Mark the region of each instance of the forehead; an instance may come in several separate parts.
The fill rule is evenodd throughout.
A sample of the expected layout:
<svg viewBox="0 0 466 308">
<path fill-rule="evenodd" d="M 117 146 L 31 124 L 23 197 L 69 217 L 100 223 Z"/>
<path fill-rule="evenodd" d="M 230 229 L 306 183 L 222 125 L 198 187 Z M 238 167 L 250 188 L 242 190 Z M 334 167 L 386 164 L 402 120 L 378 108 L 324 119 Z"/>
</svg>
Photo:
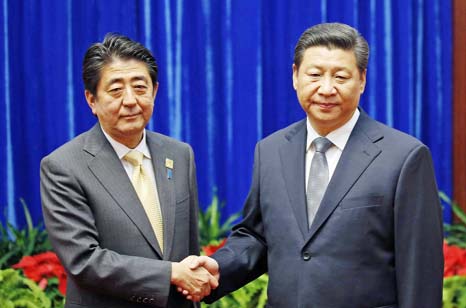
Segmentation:
<svg viewBox="0 0 466 308">
<path fill-rule="evenodd" d="M 355 54 L 353 50 L 347 50 L 336 48 L 330 48 L 323 46 L 314 46 L 306 49 L 303 55 L 301 66 L 304 68 L 314 67 L 331 68 L 342 68 L 350 70 L 357 69 L 357 64 Z"/>
<path fill-rule="evenodd" d="M 104 83 L 112 82 L 116 80 L 119 81 L 130 81 L 134 79 L 138 79 L 145 78 L 149 83 L 151 80 L 149 70 L 144 62 L 133 59 L 123 59 L 117 58 L 102 67 L 101 76 L 99 84 Z"/>
</svg>

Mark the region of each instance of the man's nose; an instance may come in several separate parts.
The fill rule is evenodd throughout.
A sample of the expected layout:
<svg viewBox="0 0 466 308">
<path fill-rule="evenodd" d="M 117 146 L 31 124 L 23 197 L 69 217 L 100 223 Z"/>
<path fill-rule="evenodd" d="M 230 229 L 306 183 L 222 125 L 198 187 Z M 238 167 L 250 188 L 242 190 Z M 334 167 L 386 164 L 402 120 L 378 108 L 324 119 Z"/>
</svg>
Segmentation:
<svg viewBox="0 0 466 308">
<path fill-rule="evenodd" d="M 134 92 L 132 88 L 130 87 L 126 87 L 124 92 L 123 99 L 123 104 L 126 105 L 132 105 L 136 103 L 136 97 Z"/>
<path fill-rule="evenodd" d="M 322 95 L 332 95 L 336 93 L 336 90 L 334 84 L 334 80 L 331 78 L 322 78 L 322 79 L 320 83 L 318 93 Z"/>
</svg>

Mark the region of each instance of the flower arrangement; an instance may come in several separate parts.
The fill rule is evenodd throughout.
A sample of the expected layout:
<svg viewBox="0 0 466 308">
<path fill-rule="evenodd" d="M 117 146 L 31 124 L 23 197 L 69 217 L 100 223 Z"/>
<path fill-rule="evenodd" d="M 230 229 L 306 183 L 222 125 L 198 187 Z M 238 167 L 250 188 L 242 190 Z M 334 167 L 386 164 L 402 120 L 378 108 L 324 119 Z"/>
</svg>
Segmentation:
<svg viewBox="0 0 466 308">
<path fill-rule="evenodd" d="M 466 276 L 466 249 L 461 248 L 455 245 L 448 245 L 445 241 L 443 246 L 444 258 L 444 277 L 459 276 Z"/>
<path fill-rule="evenodd" d="M 443 308 L 457 308 L 466 307 L 466 250 L 455 245 L 449 245 L 444 242 L 444 256 L 445 260 L 444 269 Z"/>
<path fill-rule="evenodd" d="M 24 256 L 20 261 L 20 262 L 12 266 L 13 269 L 21 269 L 26 277 L 37 283 L 40 289 L 45 291 L 46 296 L 53 302 L 52 307 L 62 307 L 64 304 L 64 298 L 66 295 L 66 273 L 56 254 L 50 251 L 31 256 Z"/>
<path fill-rule="evenodd" d="M 60 308 L 64 307 L 66 288 L 66 274 L 64 269 L 55 253 L 51 251 L 51 246 L 48 240 L 47 233 L 41 224 L 33 225 L 29 211 L 23 199 L 21 199 L 23 210 L 27 225 L 25 229 L 17 229 L 7 222 L 6 227 L 0 225 L 0 307 L 27 307 L 50 308 Z M 13 293 L 12 289 L 16 289 Z"/>
<path fill-rule="evenodd" d="M 452 224 L 444 224 L 445 234 L 445 239 L 443 247 L 444 257 L 444 275 L 443 298 L 443 308 L 461 308 L 466 307 L 466 215 L 458 205 L 445 195 L 442 191 L 439 195 L 442 203 L 449 205 L 459 222 Z"/>
</svg>

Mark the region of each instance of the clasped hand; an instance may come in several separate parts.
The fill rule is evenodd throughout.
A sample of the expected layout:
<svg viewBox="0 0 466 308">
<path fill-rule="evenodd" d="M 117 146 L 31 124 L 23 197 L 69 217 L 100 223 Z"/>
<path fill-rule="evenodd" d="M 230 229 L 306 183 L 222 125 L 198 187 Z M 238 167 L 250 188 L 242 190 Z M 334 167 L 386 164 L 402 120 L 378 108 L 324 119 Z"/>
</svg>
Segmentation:
<svg viewBox="0 0 466 308">
<path fill-rule="evenodd" d="M 172 263 L 172 274 L 171 283 L 177 286 L 177 290 L 183 294 L 189 300 L 199 302 L 204 297 L 209 295 L 213 289 L 218 288 L 219 270 L 217 262 L 215 260 L 205 256 L 189 256 L 177 264 L 177 262 Z"/>
</svg>

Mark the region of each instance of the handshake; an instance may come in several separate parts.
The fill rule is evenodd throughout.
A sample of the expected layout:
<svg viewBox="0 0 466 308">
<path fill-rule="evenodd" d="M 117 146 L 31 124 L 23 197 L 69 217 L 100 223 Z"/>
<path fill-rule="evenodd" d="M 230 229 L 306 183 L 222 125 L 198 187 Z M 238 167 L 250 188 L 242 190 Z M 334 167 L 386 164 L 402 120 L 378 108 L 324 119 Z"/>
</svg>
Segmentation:
<svg viewBox="0 0 466 308">
<path fill-rule="evenodd" d="M 177 286 L 177 290 L 185 296 L 189 300 L 197 302 L 201 301 L 204 297 L 209 295 L 213 289 L 217 288 L 219 284 L 219 266 L 215 260 L 206 256 L 188 256 L 180 262 L 173 262 L 172 265 L 171 284 Z"/>
</svg>

